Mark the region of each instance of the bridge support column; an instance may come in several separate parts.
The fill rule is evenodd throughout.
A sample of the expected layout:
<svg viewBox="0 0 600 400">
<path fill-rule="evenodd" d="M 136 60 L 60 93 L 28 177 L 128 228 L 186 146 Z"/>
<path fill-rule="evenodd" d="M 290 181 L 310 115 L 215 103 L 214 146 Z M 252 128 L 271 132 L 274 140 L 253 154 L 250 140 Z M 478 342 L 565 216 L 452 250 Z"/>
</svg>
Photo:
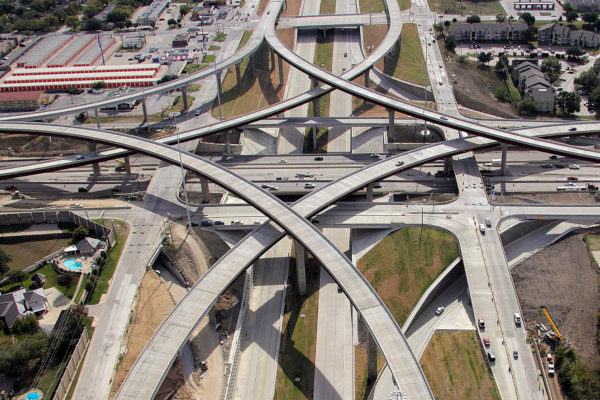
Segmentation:
<svg viewBox="0 0 600 400">
<path fill-rule="evenodd" d="M 314 126 L 312 128 L 312 135 L 313 151 L 315 151 L 316 153 L 317 147 L 317 128 L 318 127 Z"/>
<path fill-rule="evenodd" d="M 369 202 L 373 202 L 374 197 L 373 192 L 374 183 L 371 183 L 366 186 L 366 200 Z"/>
<path fill-rule="evenodd" d="M 282 85 L 284 81 L 283 70 L 283 60 L 281 56 L 278 57 L 278 58 L 279 81 Z"/>
<path fill-rule="evenodd" d="M 449 157 L 448 157 L 444 159 L 444 171 L 445 173 L 449 173 L 452 169 L 453 168 L 452 163 L 452 159 Z"/>
<path fill-rule="evenodd" d="M 367 69 L 365 73 L 365 78 L 364 83 L 365 81 L 365 87 L 368 88 L 369 88 L 369 83 L 370 69 Z"/>
<path fill-rule="evenodd" d="M 375 342 L 371 334 L 372 333 L 368 333 L 367 354 L 367 382 L 374 382 L 377 378 L 377 347 Z"/>
<path fill-rule="evenodd" d="M 207 178 L 201 176 L 200 179 L 201 187 L 202 199 L 202 203 L 210 203 L 210 200 L 209 183 Z"/>
<path fill-rule="evenodd" d="M 148 121 L 148 116 L 147 109 L 146 100 L 147 99 L 143 98 L 141 103 L 142 103 L 143 118 L 143 122 L 141 123 L 147 123 Z"/>
<path fill-rule="evenodd" d="M 95 118 L 96 122 L 97 128 L 100 129 L 100 126 L 99 113 L 98 109 L 94 109 Z"/>
<path fill-rule="evenodd" d="M 306 282 L 305 259 L 305 250 L 302 244 L 295 240 L 294 244 L 295 252 L 296 274 L 298 290 L 298 295 L 302 296 L 306 295 Z"/>
<path fill-rule="evenodd" d="M 241 78 L 241 68 L 240 63 L 236 64 L 235 63 L 236 78 L 238 86 L 239 84 L 240 86 Z"/>
<path fill-rule="evenodd" d="M 231 144 L 230 131 L 227 131 L 225 134 L 225 154 L 231 154 Z"/>
<path fill-rule="evenodd" d="M 507 152 L 507 146 L 506 144 L 502 144 L 501 147 L 501 171 L 501 175 L 505 175 L 506 173 Z"/>
<path fill-rule="evenodd" d="M 127 175 L 131 175 L 131 169 L 129 156 L 125 156 L 124 159 L 125 166 L 125 170 Z"/>
<path fill-rule="evenodd" d="M 181 88 L 181 93 L 183 102 L 182 113 L 184 113 L 187 111 L 188 107 L 187 88 Z"/>
<path fill-rule="evenodd" d="M 221 98 L 222 93 L 221 80 L 221 72 L 217 71 L 215 74 L 217 86 L 217 95 L 218 105 L 219 115 L 219 119 L 222 120 Z"/>
<path fill-rule="evenodd" d="M 395 111 L 392 109 L 388 109 L 388 118 L 389 122 L 388 133 L 393 133 L 395 122 Z"/>
<path fill-rule="evenodd" d="M 92 166 L 93 170 L 92 175 L 95 176 L 99 176 L 100 174 L 100 168 L 99 163 L 93 163 Z M 87 146 L 88 152 L 93 153 L 96 151 L 96 143 L 87 141 Z"/>
<path fill-rule="evenodd" d="M 275 53 L 273 49 L 270 49 L 270 69 L 271 71 L 275 69 Z"/>
</svg>

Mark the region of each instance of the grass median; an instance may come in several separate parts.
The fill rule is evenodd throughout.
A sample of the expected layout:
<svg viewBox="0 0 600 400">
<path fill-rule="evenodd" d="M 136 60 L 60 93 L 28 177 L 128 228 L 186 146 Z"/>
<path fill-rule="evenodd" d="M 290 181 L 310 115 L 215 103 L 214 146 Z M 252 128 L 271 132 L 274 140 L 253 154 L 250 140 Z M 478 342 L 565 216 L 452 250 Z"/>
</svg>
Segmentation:
<svg viewBox="0 0 600 400">
<path fill-rule="evenodd" d="M 475 332 L 471 331 L 461 331 L 457 332 L 436 332 L 432 338 L 422 357 L 420 362 L 436 399 L 454 400 L 471 399 L 490 399 L 497 400 L 501 399 L 491 372 L 488 367 L 480 347 L 479 341 Z"/>
<path fill-rule="evenodd" d="M 424 57 L 416 24 L 404 24 L 402 30 L 400 39 L 396 44 L 394 50 L 388 53 L 383 60 L 378 63 L 378 67 L 384 72 L 389 75 L 408 82 L 420 85 L 427 85 L 428 79 Z"/>
<path fill-rule="evenodd" d="M 318 297 L 320 264 L 311 257 L 306 264 L 306 273 L 307 295 L 303 297 L 297 296 L 297 286 L 295 281 L 294 264 L 290 262 L 290 271 L 289 275 L 294 282 L 287 288 L 285 303 L 285 308 L 275 392 L 274 399 L 279 400 L 313 399 L 316 347 L 316 338 L 318 315 Z"/>
</svg>

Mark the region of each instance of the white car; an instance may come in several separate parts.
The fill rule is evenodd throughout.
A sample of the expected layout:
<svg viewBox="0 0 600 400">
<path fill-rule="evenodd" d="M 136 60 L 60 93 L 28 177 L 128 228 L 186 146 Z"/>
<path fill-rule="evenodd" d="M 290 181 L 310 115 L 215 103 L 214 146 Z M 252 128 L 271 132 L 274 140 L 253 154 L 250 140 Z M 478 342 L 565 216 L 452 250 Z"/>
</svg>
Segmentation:
<svg viewBox="0 0 600 400">
<path fill-rule="evenodd" d="M 575 170 L 579 170 L 580 168 L 581 167 L 577 164 L 573 164 L 569 165 L 569 168 Z"/>
<path fill-rule="evenodd" d="M 478 227 L 480 232 L 483 234 L 485 234 L 485 225 L 480 223 Z"/>
<path fill-rule="evenodd" d="M 435 314 L 439 316 L 440 315 L 444 312 L 445 308 L 446 307 L 441 306 L 436 309 Z"/>
<path fill-rule="evenodd" d="M 515 313 L 514 316 L 514 320 L 516 325 L 519 326 L 521 325 L 521 317 L 519 313 Z"/>
<path fill-rule="evenodd" d="M 285 159 L 280 159 L 279 158 L 278 163 L 283 164 L 283 163 L 287 163 L 287 160 Z"/>
</svg>

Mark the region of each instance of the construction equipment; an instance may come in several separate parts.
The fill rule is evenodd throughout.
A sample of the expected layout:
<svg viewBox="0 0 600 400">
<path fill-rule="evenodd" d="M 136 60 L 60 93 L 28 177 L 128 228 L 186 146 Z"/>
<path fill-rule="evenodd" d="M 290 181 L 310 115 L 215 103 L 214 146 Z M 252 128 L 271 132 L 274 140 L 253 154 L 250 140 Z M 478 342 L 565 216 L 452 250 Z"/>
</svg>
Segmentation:
<svg viewBox="0 0 600 400">
<path fill-rule="evenodd" d="M 118 160 L 114 160 L 119 164 L 116 168 L 115 166 L 115 171 L 125 171 L 126 169 L 126 163 L 124 161 Z"/>
<path fill-rule="evenodd" d="M 557 339 L 562 343 L 564 343 L 568 341 L 568 339 L 563 336 L 562 336 L 554 322 L 547 310 L 546 306 L 541 306 L 541 309 L 544 314 L 551 325 Z"/>
</svg>

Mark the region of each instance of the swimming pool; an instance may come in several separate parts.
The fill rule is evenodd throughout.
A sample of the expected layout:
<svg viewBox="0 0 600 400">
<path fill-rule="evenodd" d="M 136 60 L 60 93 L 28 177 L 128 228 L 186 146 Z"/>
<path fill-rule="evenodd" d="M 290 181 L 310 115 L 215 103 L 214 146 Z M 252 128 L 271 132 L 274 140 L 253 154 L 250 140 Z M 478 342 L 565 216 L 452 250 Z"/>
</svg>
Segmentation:
<svg viewBox="0 0 600 400">
<path fill-rule="evenodd" d="M 32 392 L 34 393 L 27 394 L 26 399 L 27 400 L 36 400 L 40 398 L 40 394 L 36 392 Z"/>
<path fill-rule="evenodd" d="M 71 257 L 62 261 L 62 265 L 66 268 L 70 270 L 77 271 L 81 270 L 82 266 L 83 265 L 79 262 L 74 259 L 76 258 Z"/>
</svg>

